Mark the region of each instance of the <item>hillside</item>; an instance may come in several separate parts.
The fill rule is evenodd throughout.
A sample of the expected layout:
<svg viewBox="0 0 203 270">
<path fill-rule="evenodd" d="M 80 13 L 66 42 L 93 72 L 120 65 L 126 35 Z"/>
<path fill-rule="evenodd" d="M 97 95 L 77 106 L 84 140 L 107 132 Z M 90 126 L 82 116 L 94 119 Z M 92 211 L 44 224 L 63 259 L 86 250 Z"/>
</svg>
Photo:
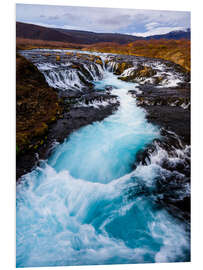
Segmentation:
<svg viewBox="0 0 203 270">
<path fill-rule="evenodd" d="M 172 40 L 170 39 L 176 40 L 185 39 L 190 40 L 191 36 L 191 34 L 190 29 L 185 30 L 187 31 L 179 30 L 181 31 L 173 31 L 165 34 L 155 35 L 149 36 L 145 38 L 146 40 L 153 39 L 163 39 Z"/>
<path fill-rule="evenodd" d="M 125 44 L 142 38 L 134 36 L 122 34 L 106 33 L 96 33 L 87 31 L 71 30 L 51 28 L 44 27 L 36 25 L 18 22 L 16 22 L 16 37 L 19 38 L 39 40 L 54 41 L 66 42 L 70 43 L 83 44 L 92 44 L 100 42 L 116 42 L 120 44 Z"/>
<path fill-rule="evenodd" d="M 16 41 L 17 49 L 47 48 L 51 48 L 82 49 L 87 50 L 123 54 L 127 54 L 155 58 L 159 58 L 171 61 L 180 65 L 187 70 L 190 70 L 190 28 L 186 31 L 175 31 L 162 35 L 149 36 L 145 38 L 121 34 L 107 33 L 96 33 L 88 31 L 58 29 L 50 28 L 29 24 L 17 22 L 16 25 Z"/>
<path fill-rule="evenodd" d="M 71 37 L 56 30 L 51 28 L 48 28 L 36 25 L 17 22 L 16 25 L 16 37 L 24 38 L 29 39 L 51 41 L 56 41 L 71 42 Z"/>
<path fill-rule="evenodd" d="M 133 42 L 137 40 L 160 39 L 173 39 L 177 40 L 182 39 L 190 39 L 190 30 L 184 31 L 174 31 L 166 34 L 149 36 L 145 38 L 143 37 L 139 37 L 131 35 L 122 34 L 116 33 L 97 33 L 89 31 L 72 30 L 53 28 L 44 27 L 32 24 L 17 22 L 16 25 L 16 37 L 19 38 L 38 40 L 50 41 L 65 42 L 79 44 L 92 44 L 104 42 L 114 42 L 120 44 L 125 44 Z"/>
<path fill-rule="evenodd" d="M 132 42 L 139 39 L 145 39 L 131 35 L 122 34 L 116 33 L 98 33 L 85 31 L 73 30 L 57 29 L 58 31 L 68 35 L 71 35 L 79 40 L 79 43 L 84 44 L 91 44 L 103 42 L 115 42 L 121 44 L 126 44 L 130 42 Z"/>
</svg>

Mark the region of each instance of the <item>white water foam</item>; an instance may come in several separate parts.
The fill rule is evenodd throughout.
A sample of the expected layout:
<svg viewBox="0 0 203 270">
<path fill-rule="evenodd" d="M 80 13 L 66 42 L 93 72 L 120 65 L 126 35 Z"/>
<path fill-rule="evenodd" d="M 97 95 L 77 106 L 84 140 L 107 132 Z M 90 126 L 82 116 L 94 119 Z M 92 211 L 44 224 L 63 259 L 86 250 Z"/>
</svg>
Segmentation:
<svg viewBox="0 0 203 270">
<path fill-rule="evenodd" d="M 96 88 L 100 89 L 112 84 L 113 89 L 112 93 L 119 97 L 120 107 L 116 113 L 102 121 L 85 127 L 75 132 L 62 144 L 57 146 L 48 161 L 42 163 L 40 167 L 23 177 L 17 187 L 17 206 L 16 221 L 17 243 L 16 247 L 17 267 L 52 266 L 125 263 L 166 262 L 187 261 L 189 250 L 189 236 L 183 223 L 170 216 L 164 209 L 157 208 L 153 201 L 153 194 L 146 195 L 139 191 L 143 188 L 154 189 L 154 181 L 160 170 L 159 161 L 165 153 L 161 153 L 151 158 L 151 162 L 147 166 L 139 165 L 136 169 L 132 169 L 136 153 L 155 138 L 159 137 L 159 130 L 147 122 L 145 118 L 145 111 L 137 107 L 135 101 L 127 92 L 135 88 L 136 84 L 128 83 L 118 80 L 116 76 L 106 72 L 103 76 L 103 80 L 96 82 Z M 181 156 L 181 151 L 177 153 Z"/>
</svg>

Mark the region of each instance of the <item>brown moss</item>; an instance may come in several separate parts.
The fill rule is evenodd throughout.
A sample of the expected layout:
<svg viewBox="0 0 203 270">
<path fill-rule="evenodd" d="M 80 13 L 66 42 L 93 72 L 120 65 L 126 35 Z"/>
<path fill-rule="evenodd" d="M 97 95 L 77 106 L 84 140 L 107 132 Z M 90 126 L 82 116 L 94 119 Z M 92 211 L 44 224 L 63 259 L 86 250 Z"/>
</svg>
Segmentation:
<svg viewBox="0 0 203 270">
<path fill-rule="evenodd" d="M 48 124 L 56 120 L 57 116 L 60 112 L 60 108 L 58 98 L 56 93 L 53 89 L 49 87 L 45 80 L 43 76 L 34 65 L 21 56 L 17 54 L 16 59 L 16 142 L 18 146 L 18 154 L 19 154 L 33 148 L 33 140 L 38 137 L 43 137 L 46 133 L 48 129 Z"/>
<path fill-rule="evenodd" d="M 56 55 L 56 61 L 60 61 L 60 55 Z"/>
<path fill-rule="evenodd" d="M 118 63 L 117 68 L 116 66 L 115 74 L 117 75 L 121 75 L 124 71 L 125 70 L 129 68 L 133 67 L 133 65 L 129 63 L 125 62 L 121 62 L 123 63 Z"/>
<path fill-rule="evenodd" d="M 138 70 L 137 75 L 139 77 L 150 77 L 154 75 L 155 75 L 156 72 L 150 67 L 144 66 L 142 69 Z"/>
<path fill-rule="evenodd" d="M 69 55 L 73 55 L 73 53 L 71 52 L 67 52 L 64 54 Z"/>
<path fill-rule="evenodd" d="M 45 123 L 40 123 L 39 126 L 35 127 L 34 132 L 34 134 L 33 135 L 37 137 L 40 137 L 46 133 L 48 129 L 48 125 Z"/>
<path fill-rule="evenodd" d="M 147 78 L 151 77 L 156 74 L 156 71 L 154 70 L 150 67 L 145 66 L 141 66 L 135 70 L 133 70 L 129 76 L 125 76 L 125 77 L 122 76 L 117 79 L 119 79 L 125 81 L 130 81 L 134 82 L 139 78 Z"/>
<path fill-rule="evenodd" d="M 155 84 L 159 84 L 163 79 L 163 77 L 161 76 L 157 76 L 159 77 L 154 77 L 154 82 Z"/>
<path fill-rule="evenodd" d="M 72 67 L 70 68 L 78 69 L 79 67 L 80 66 L 74 64 L 70 66 Z"/>
<path fill-rule="evenodd" d="M 101 65 L 102 67 L 103 64 L 101 59 L 99 58 L 97 59 L 96 59 L 95 63 L 96 61 L 96 63 Z"/>
</svg>

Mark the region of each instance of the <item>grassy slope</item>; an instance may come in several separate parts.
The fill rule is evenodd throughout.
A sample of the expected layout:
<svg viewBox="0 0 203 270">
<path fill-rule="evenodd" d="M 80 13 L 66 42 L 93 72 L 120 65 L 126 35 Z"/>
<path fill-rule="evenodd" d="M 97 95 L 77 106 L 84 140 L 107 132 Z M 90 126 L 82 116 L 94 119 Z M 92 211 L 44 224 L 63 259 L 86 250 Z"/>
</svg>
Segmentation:
<svg viewBox="0 0 203 270">
<path fill-rule="evenodd" d="M 106 52 L 131 55 L 142 56 L 153 58 L 160 58 L 166 60 L 168 60 L 180 65 L 186 69 L 186 70 L 190 71 L 190 40 L 149 40 L 145 41 L 141 40 L 137 41 L 123 45 L 121 45 L 114 43 L 103 43 L 86 46 L 85 50 Z"/>
<path fill-rule="evenodd" d="M 52 88 L 49 87 L 45 80 L 43 76 L 34 65 L 29 62 L 24 58 L 17 54 L 16 59 L 16 132 L 17 154 L 22 153 L 30 149 L 36 149 L 38 146 L 38 144 L 43 144 L 43 137 L 48 129 L 48 125 L 50 122 L 55 121 L 57 115 L 60 111 L 58 103 L 58 99 L 57 95 Z M 33 138 L 35 142 L 33 145 Z"/>
</svg>

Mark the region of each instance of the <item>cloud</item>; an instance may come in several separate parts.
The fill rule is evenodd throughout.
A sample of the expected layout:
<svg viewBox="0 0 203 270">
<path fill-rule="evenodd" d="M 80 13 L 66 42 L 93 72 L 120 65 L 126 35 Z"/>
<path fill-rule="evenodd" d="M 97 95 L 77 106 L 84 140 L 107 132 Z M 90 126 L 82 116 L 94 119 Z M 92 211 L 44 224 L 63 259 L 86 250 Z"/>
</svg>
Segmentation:
<svg viewBox="0 0 203 270">
<path fill-rule="evenodd" d="M 57 15 L 53 16 L 49 16 L 48 19 L 49 20 L 57 20 L 61 17 Z"/>
<path fill-rule="evenodd" d="M 155 28 L 160 25 L 160 24 L 156 22 L 153 22 L 149 23 L 145 25 L 146 29 L 150 31 L 151 30 Z"/>
<path fill-rule="evenodd" d="M 143 33 L 135 32 L 130 34 L 136 36 L 145 37 L 155 35 L 166 34 L 173 31 L 182 30 L 186 30 L 186 28 L 184 27 L 158 27 L 153 29 L 149 30 L 151 31 L 141 32 Z"/>
<path fill-rule="evenodd" d="M 190 23 L 190 12 L 174 11 L 145 10 L 109 8 L 104 8 L 69 6 L 36 5 L 22 4 L 16 4 L 16 17 L 17 21 L 37 23 L 41 25 L 51 26 L 53 25 L 59 28 L 65 28 L 70 25 L 69 29 L 74 29 L 98 32 L 102 32 L 133 33 L 143 34 L 143 32 L 158 31 L 164 31 L 164 28 L 174 29 L 176 27 L 189 27 Z"/>
</svg>

